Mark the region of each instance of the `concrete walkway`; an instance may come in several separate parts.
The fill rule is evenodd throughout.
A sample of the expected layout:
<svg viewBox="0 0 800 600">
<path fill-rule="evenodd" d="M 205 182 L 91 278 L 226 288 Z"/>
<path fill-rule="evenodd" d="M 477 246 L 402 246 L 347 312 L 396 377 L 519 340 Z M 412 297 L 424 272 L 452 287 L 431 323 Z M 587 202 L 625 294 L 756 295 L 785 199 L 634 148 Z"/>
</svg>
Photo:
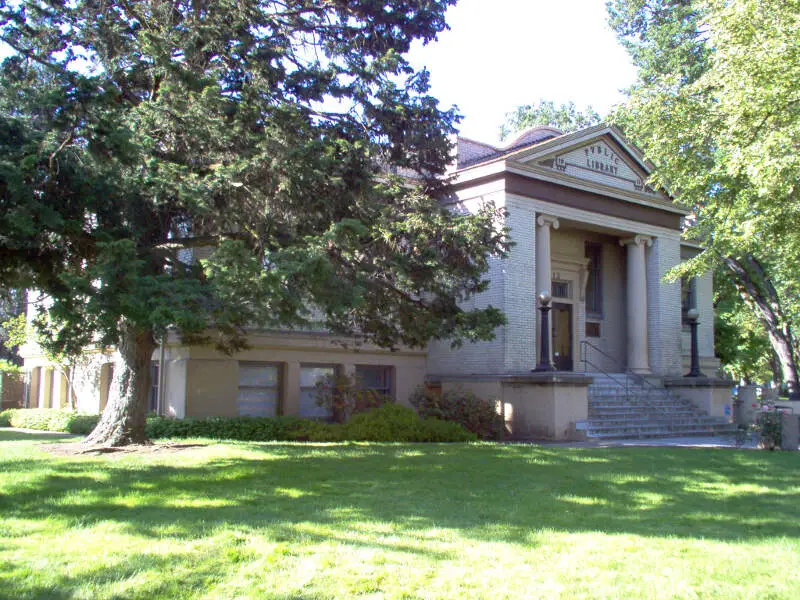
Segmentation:
<svg viewBox="0 0 800 600">
<path fill-rule="evenodd" d="M 699 436 L 691 437 L 654 438 L 636 439 L 599 440 L 589 440 L 581 442 L 543 442 L 539 445 L 552 446 L 597 448 L 608 447 L 676 447 L 699 448 L 728 448 L 737 449 L 735 438 L 731 436 L 713 436 L 705 437 Z M 749 437 L 739 448 L 744 449 L 757 449 L 757 443 L 753 436 Z"/>
</svg>

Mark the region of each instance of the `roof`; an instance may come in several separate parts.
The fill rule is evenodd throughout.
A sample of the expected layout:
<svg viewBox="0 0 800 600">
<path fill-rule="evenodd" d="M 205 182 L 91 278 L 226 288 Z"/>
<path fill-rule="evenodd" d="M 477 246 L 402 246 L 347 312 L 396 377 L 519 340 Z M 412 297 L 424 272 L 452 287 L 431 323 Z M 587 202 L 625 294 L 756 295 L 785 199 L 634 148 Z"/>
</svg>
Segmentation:
<svg viewBox="0 0 800 600">
<path fill-rule="evenodd" d="M 456 168 L 459 169 L 489 160 L 493 160 L 515 152 L 522 149 L 526 149 L 545 141 L 564 135 L 562 131 L 548 126 L 536 126 L 523 131 L 505 146 L 496 146 L 461 136 L 457 138 L 458 154 Z"/>
</svg>

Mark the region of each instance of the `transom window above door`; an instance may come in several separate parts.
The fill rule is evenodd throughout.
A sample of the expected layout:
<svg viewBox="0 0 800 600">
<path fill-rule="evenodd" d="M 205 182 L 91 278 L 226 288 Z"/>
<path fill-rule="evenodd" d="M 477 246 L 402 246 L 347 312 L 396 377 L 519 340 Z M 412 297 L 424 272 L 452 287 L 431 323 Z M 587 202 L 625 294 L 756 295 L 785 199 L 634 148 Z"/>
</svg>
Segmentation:
<svg viewBox="0 0 800 600">
<path fill-rule="evenodd" d="M 552 287 L 551 294 L 553 298 L 572 299 L 572 287 L 571 282 L 567 281 L 558 281 L 554 280 L 552 283 Z"/>
</svg>

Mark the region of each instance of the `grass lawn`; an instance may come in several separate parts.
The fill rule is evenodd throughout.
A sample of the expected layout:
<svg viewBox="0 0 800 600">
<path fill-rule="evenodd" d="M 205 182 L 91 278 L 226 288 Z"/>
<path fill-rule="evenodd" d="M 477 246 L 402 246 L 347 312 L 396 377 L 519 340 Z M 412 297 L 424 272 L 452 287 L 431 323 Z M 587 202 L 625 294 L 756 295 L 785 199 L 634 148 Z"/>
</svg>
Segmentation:
<svg viewBox="0 0 800 600">
<path fill-rule="evenodd" d="M 63 440 L 0 431 L 0 598 L 443 598 L 800 598 L 800 455 L 736 450 L 646 448 L 594 449 L 491 445 L 333 445 L 248 443 L 200 445 L 176 451 L 82 457 L 55 457 L 38 446 Z"/>
</svg>

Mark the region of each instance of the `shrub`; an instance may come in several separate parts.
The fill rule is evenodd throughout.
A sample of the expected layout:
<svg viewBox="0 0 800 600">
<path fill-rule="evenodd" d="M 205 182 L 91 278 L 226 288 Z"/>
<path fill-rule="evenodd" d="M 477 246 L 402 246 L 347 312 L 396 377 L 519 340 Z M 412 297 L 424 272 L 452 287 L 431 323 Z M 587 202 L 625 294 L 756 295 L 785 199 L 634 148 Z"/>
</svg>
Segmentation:
<svg viewBox="0 0 800 600">
<path fill-rule="evenodd" d="M 284 430 L 284 439 L 291 441 L 330 442 L 344 441 L 347 439 L 342 425 L 329 423 L 311 419 L 293 419 L 286 422 Z"/>
<path fill-rule="evenodd" d="M 100 415 L 88 414 L 74 414 L 69 423 L 69 433 L 81 435 L 88 435 L 96 426 L 100 418 Z"/>
<path fill-rule="evenodd" d="M 394 404 L 385 404 L 380 407 L 364 413 L 353 416 L 350 422 L 343 426 L 346 440 L 361 441 L 424 442 L 453 442 L 472 441 L 476 439 L 475 435 L 465 430 L 459 424 L 433 419 L 423 419 L 411 409 Z"/>
<path fill-rule="evenodd" d="M 336 425 L 319 421 L 294 417 L 277 417 L 273 418 L 240 416 L 242 417 L 222 417 L 174 419 L 163 417 L 148 417 L 146 432 L 151 439 L 168 438 L 184 438 L 197 437 L 224 440 L 253 441 L 342 441 L 341 427 Z"/>
<path fill-rule="evenodd" d="M 84 435 L 89 433 L 96 425 L 99 419 L 99 415 L 81 414 L 69 409 L 10 409 L 0 413 L 0 426 L 8 426 L 36 430 L 62 432 Z"/>
<path fill-rule="evenodd" d="M 147 419 L 146 430 L 147 436 L 153 439 L 164 438 L 177 438 L 200 437 L 214 439 L 222 439 L 244 441 L 267 441 L 292 439 L 287 436 L 287 424 L 292 418 L 236 417 L 220 417 L 176 419 L 156 416 L 152 416 Z"/>
<path fill-rule="evenodd" d="M 378 408 L 357 414 L 346 425 L 293 417 L 220 417 L 175 419 L 157 416 L 147 417 L 146 432 L 151 439 L 168 438 L 201 438 L 244 441 L 298 441 L 321 442 L 357 441 L 407 442 L 453 442 L 474 441 L 476 436 L 455 423 L 432 419 L 422 419 L 411 409 L 393 404 L 385 404 Z M 10 409 L 0 413 L 0 425 L 40 430 L 65 432 L 86 435 L 96 426 L 99 416 L 80 414 L 70 410 L 48 409 Z"/>
<path fill-rule="evenodd" d="M 392 398 L 370 389 L 361 389 L 358 381 L 346 375 L 329 375 L 316 383 L 316 396 L 318 405 L 327 409 L 332 416 L 334 421 L 340 423 L 346 422 L 352 415 L 365 412 L 378 407 L 383 404 L 393 402 Z"/>
<path fill-rule="evenodd" d="M 493 403 L 483 400 L 472 393 L 461 389 L 452 390 L 439 394 L 420 387 L 415 390 L 410 399 L 411 403 L 423 418 L 432 418 L 456 422 L 480 438 L 492 440 L 502 439 L 505 433 L 505 428 L 503 417 L 498 414 Z"/>
<path fill-rule="evenodd" d="M 781 447 L 782 435 L 781 411 L 772 405 L 763 405 L 760 413 L 758 413 L 754 427 L 758 434 L 758 444 L 760 448 L 771 450 Z"/>
<path fill-rule="evenodd" d="M 411 409 L 389 403 L 373 410 L 356 414 L 349 423 L 340 424 L 293 417 L 264 418 L 260 417 L 216 417 L 201 419 L 171 419 L 163 417 L 149 417 L 147 424 L 147 435 L 152 439 L 199 437 L 214 439 L 248 441 L 297 441 L 320 442 L 358 441 L 408 442 L 451 442 L 472 441 L 477 438 L 457 424 L 433 419 L 423 420 Z"/>
</svg>

